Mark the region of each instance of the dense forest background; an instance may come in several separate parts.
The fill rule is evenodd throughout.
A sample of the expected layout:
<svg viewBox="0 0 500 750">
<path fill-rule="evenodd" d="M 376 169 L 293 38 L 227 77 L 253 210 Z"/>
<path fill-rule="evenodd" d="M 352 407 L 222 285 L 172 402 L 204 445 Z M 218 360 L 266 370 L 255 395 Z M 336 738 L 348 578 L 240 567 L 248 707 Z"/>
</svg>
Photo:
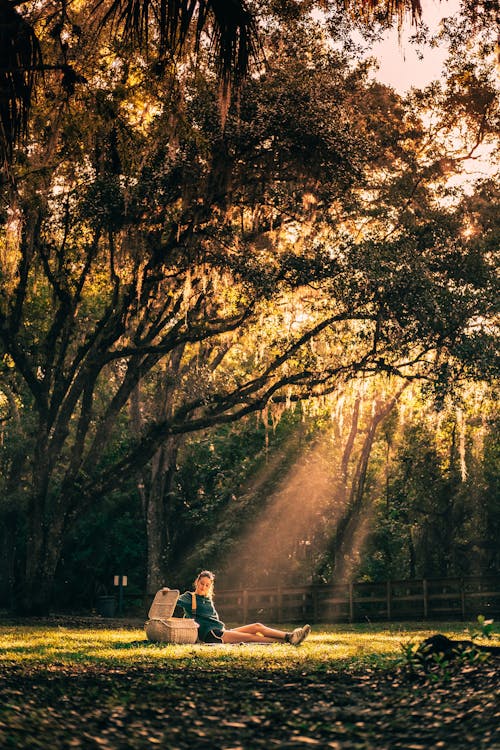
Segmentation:
<svg viewBox="0 0 500 750">
<path fill-rule="evenodd" d="M 470 392 L 470 403 L 452 401 L 440 409 L 416 392 L 395 405 L 373 439 L 361 501 L 352 509 L 345 501 L 351 493 L 380 392 L 362 393 L 352 392 L 308 412 L 299 407 L 277 416 L 271 410 L 230 428 L 219 429 L 187 441 L 179 455 L 176 480 L 167 499 L 170 521 L 165 527 L 165 547 L 170 557 L 166 582 L 187 587 L 198 570 L 205 566 L 215 569 L 226 588 L 306 584 L 312 582 L 345 581 L 374 581 L 498 574 L 500 564 L 497 426 L 493 401 L 488 389 Z M 57 600 L 67 607 L 91 607 L 98 593 L 113 593 L 112 577 L 120 572 L 129 576 L 130 595 L 140 599 L 146 574 L 146 536 L 139 494 L 133 488 L 110 497 L 78 524 L 66 543 L 56 578 Z M 340 471 L 349 433 L 356 429 L 356 443 L 352 448 L 346 493 L 340 485 Z"/>
<path fill-rule="evenodd" d="M 242 13 L 221 26 L 218 15 L 185 17 L 180 26 L 164 24 L 160 3 L 143 3 L 146 13 L 127 16 L 128 3 L 102 1 L 91 12 L 83 2 L 10 3 L 2 0 L 18 48 L 5 47 L 4 90 L 16 91 L 1 111 L 3 172 L 0 190 L 0 605 L 34 614 L 52 607 L 91 608 L 118 573 L 128 576 L 130 594 L 154 593 L 161 585 L 186 587 L 201 566 L 215 569 L 221 587 L 499 573 L 500 500 L 498 491 L 497 334 L 498 173 L 494 156 L 499 128 L 495 41 L 482 4 L 464 3 L 463 14 L 442 24 L 439 34 L 450 50 L 444 78 L 403 97 L 376 81 L 366 50 L 392 17 L 379 13 L 362 22 L 335 2 L 236 3 Z M 470 179 L 470 166 L 481 156 L 490 168 Z"/>
</svg>

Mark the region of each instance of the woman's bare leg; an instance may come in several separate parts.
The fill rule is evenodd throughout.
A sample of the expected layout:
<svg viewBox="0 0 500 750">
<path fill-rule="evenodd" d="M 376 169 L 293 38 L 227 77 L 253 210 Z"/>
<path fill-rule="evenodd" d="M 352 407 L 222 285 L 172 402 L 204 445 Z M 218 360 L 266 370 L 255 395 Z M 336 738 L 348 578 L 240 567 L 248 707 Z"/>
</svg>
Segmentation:
<svg viewBox="0 0 500 750">
<path fill-rule="evenodd" d="M 254 623 L 230 629 L 234 632 L 243 633 L 262 636 L 268 639 L 280 641 L 285 640 L 286 632 L 281 630 L 273 629 L 261 623 Z"/>
</svg>

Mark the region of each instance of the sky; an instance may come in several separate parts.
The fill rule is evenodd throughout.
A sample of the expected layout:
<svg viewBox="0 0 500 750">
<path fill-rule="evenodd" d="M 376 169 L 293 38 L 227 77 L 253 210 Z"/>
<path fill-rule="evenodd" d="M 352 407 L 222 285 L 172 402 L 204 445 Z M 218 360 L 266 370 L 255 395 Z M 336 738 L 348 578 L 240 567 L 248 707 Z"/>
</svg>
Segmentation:
<svg viewBox="0 0 500 750">
<path fill-rule="evenodd" d="M 397 28 L 387 31 L 383 41 L 373 46 L 370 55 L 378 59 L 379 67 L 373 76 L 378 80 L 392 87 L 403 96 L 411 87 L 421 88 L 440 78 L 447 51 L 444 45 L 432 49 L 428 44 L 422 49 L 423 57 L 419 59 L 415 45 L 407 41 L 416 30 L 408 16 L 399 35 Z M 463 162 L 463 172 L 450 181 L 462 184 L 469 182 L 471 186 L 477 178 L 484 177 L 496 170 L 497 163 L 494 155 L 494 147 L 483 144 L 477 151 L 474 159 Z M 437 31 L 442 18 L 458 14 L 461 0 L 421 0 L 422 10 L 422 20 L 429 28 L 431 32 Z"/>
<path fill-rule="evenodd" d="M 375 78 L 395 88 L 399 93 L 403 94 L 412 86 L 419 88 L 425 86 L 433 80 L 439 78 L 443 63 L 446 57 L 446 49 L 425 47 L 422 61 L 418 57 L 414 44 L 409 44 L 408 39 L 415 31 L 415 26 L 408 15 L 398 38 L 398 32 L 396 28 L 390 30 L 386 33 L 384 41 L 374 45 L 371 53 L 379 62 L 379 68 Z M 459 0 L 421 0 L 423 14 L 422 20 L 432 31 L 436 31 L 442 18 L 456 14 L 460 5 Z"/>
</svg>

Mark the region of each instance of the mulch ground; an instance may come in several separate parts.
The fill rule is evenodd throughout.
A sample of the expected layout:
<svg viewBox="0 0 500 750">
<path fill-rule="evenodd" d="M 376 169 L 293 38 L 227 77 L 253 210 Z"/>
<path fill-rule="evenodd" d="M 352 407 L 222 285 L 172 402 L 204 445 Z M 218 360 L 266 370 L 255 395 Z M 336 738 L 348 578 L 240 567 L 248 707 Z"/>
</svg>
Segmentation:
<svg viewBox="0 0 500 750">
<path fill-rule="evenodd" d="M 460 658 L 441 665 L 438 660 L 423 666 L 409 663 L 388 671 L 379 668 L 345 672 L 332 664 L 332 669 L 301 671 L 287 666 L 284 671 L 210 666 L 202 659 L 194 659 L 187 668 L 175 664 L 156 670 L 140 665 L 106 667 L 56 663 L 49 667 L 0 664 L 0 748 L 41 748 L 124 749 L 140 750 L 157 746 L 169 750 L 256 750 L 263 748 L 316 748 L 396 750 L 430 750 L 434 748 L 500 750 L 500 657 L 490 655 L 486 661 Z"/>
<path fill-rule="evenodd" d="M 226 750 L 257 750 L 261 748 L 363 748 L 419 750 L 434 748 L 479 748 L 500 750 L 499 659 L 493 658 L 482 664 L 450 666 L 435 673 L 415 675 L 405 667 L 388 672 L 377 670 L 354 673 L 324 672 L 320 674 L 297 673 L 251 673 L 247 668 L 239 674 L 193 667 L 188 670 L 165 670 L 154 673 L 143 668 L 125 667 L 105 671 L 101 666 L 81 669 L 59 665 L 26 673 L 21 667 L 4 667 L 0 675 L 0 746 L 4 748 L 147 748 Z"/>
</svg>

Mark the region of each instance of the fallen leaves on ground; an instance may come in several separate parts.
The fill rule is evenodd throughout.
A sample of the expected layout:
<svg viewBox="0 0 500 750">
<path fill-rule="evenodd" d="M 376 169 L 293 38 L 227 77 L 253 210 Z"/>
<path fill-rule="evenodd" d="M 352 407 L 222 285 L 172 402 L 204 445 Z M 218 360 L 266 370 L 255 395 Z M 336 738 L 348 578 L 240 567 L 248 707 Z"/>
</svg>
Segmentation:
<svg viewBox="0 0 500 750">
<path fill-rule="evenodd" d="M 500 748 L 499 659 L 491 659 L 464 669 L 462 664 L 449 665 L 440 675 L 413 674 L 407 667 L 347 673 L 326 669 L 319 675 L 286 669 L 281 672 L 241 670 L 174 668 L 154 671 L 139 665 L 106 670 L 103 666 L 54 665 L 49 669 L 36 666 L 4 665 L 0 676 L 0 745 L 5 748 L 142 748 L 158 746 L 176 750 L 188 749 L 255 750 L 262 748 L 385 748 L 411 750 L 435 748 Z"/>
<path fill-rule="evenodd" d="M 434 748 L 500 750 L 499 658 L 482 659 L 471 653 L 449 662 L 433 658 L 424 663 L 408 658 L 395 667 L 394 650 L 401 646 L 402 633 L 373 628 L 352 627 L 350 633 L 333 629 L 314 634 L 299 650 L 286 647 L 159 647 L 142 640 L 138 629 L 88 630 L 88 622 L 61 622 L 44 627 L 16 625 L 6 628 L 0 653 L 0 746 L 7 749 L 94 750 L 140 750 L 157 746 L 171 750 L 247 750 L 301 748 L 344 750 L 430 750 Z M 412 653 L 407 641 L 403 653 Z M 418 629 L 410 637 L 421 639 Z"/>
</svg>

